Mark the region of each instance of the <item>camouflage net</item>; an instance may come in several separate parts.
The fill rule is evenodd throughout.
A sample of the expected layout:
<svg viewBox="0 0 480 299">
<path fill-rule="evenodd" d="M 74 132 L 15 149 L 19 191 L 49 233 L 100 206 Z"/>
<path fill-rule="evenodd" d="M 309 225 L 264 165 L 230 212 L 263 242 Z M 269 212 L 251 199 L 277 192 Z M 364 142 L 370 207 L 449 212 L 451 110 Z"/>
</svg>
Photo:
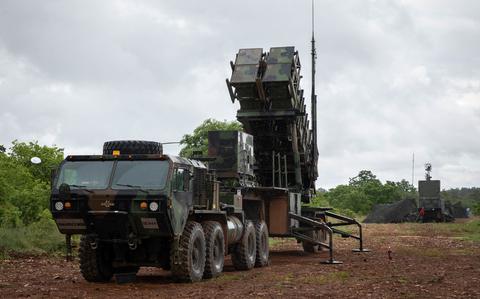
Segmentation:
<svg viewBox="0 0 480 299">
<path fill-rule="evenodd" d="M 446 202 L 446 209 L 449 214 L 455 218 L 468 218 L 469 216 L 468 210 L 460 203 L 462 202 L 458 202 L 454 204 L 449 204 L 451 203 Z"/>
<path fill-rule="evenodd" d="M 375 205 L 369 215 L 365 218 L 364 223 L 390 223 L 407 222 L 416 221 L 417 215 L 417 205 L 415 199 L 405 199 L 403 200 L 389 204 L 379 204 Z"/>
</svg>

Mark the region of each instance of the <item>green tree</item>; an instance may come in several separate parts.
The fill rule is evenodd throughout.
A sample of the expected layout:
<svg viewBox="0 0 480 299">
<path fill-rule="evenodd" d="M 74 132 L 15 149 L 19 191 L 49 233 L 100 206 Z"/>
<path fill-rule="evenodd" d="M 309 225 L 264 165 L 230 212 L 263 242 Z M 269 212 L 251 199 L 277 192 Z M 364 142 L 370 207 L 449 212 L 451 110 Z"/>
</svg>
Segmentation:
<svg viewBox="0 0 480 299">
<path fill-rule="evenodd" d="M 316 207 L 327 207 L 330 205 L 326 196 L 327 192 L 321 192 L 317 191 L 317 193 L 311 199 L 310 205 Z"/>
<path fill-rule="evenodd" d="M 27 168 L 34 177 L 41 180 L 46 183 L 49 183 L 52 169 L 57 167 L 63 159 L 64 154 L 62 149 L 55 146 L 50 147 L 39 145 L 37 141 L 25 143 L 26 142 L 18 142 L 16 139 L 12 144 L 10 156 L 15 162 Z M 30 161 L 32 157 L 38 157 L 43 161 L 39 164 L 34 164 Z"/>
<path fill-rule="evenodd" d="M 364 190 L 347 185 L 340 185 L 332 189 L 331 189 L 327 195 L 327 197 L 334 208 L 346 209 L 356 212 L 354 213 L 366 214 L 370 209 L 373 203 L 369 197 L 365 194 Z"/>
<path fill-rule="evenodd" d="M 23 224 L 28 224 L 38 220 L 42 211 L 48 208 L 50 188 L 50 174 L 51 168 L 57 167 L 60 162 L 63 158 L 63 154 L 62 150 L 55 147 L 40 146 L 37 142 L 23 143 L 14 141 L 9 153 L 0 152 L 0 226 L 13 227 Z M 42 160 L 42 164 L 31 164 L 30 159 L 34 156 L 39 156 Z"/>
<path fill-rule="evenodd" d="M 404 179 L 403 178 L 400 182 L 396 182 L 397 187 L 399 187 L 402 192 L 409 193 L 414 193 L 416 192 L 416 188 L 408 181 Z"/>
<path fill-rule="evenodd" d="M 371 171 L 367 170 L 361 170 L 358 175 L 354 177 L 349 179 L 349 185 L 354 186 L 362 186 L 369 183 L 373 183 L 376 184 L 381 183 Z"/>
<path fill-rule="evenodd" d="M 350 210 L 356 213 L 367 214 L 375 204 L 391 203 L 406 197 L 414 188 L 408 182 L 404 180 L 397 182 L 388 181 L 383 184 L 370 170 L 361 170 L 357 176 L 349 179 L 349 185 L 340 185 L 330 190 L 325 195 L 329 202 L 333 207 L 345 210 Z"/>
<path fill-rule="evenodd" d="M 480 204 L 480 188 L 476 187 L 470 188 L 461 187 L 463 188 L 455 188 L 441 191 L 441 197 L 450 202 L 451 203 L 461 203 L 463 206 L 473 208 L 476 204 Z"/>
<path fill-rule="evenodd" d="M 206 119 L 202 124 L 195 128 L 192 134 L 185 134 L 179 143 L 184 146 L 183 147 L 180 152 L 180 156 L 185 157 L 192 157 L 195 151 L 200 151 L 204 157 L 208 154 L 208 131 L 223 130 L 235 130 L 242 131 L 243 129 L 241 124 L 237 121 L 220 121 L 213 119 Z"/>
</svg>

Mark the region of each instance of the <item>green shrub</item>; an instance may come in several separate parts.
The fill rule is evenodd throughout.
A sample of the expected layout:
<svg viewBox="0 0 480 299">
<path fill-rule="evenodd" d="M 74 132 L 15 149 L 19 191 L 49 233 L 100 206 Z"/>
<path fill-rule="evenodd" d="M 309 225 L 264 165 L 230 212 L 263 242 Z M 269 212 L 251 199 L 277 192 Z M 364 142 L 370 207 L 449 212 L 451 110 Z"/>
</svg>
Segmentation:
<svg viewBox="0 0 480 299">
<path fill-rule="evenodd" d="M 21 216 L 22 212 L 15 206 L 9 202 L 3 202 L 5 203 L 0 203 L 0 227 L 4 228 L 8 228 L 17 227 L 22 225 Z"/>
<path fill-rule="evenodd" d="M 358 216 L 358 214 L 351 210 L 346 208 L 335 208 L 334 207 L 333 212 L 339 214 L 352 218 L 357 218 Z"/>
<path fill-rule="evenodd" d="M 325 196 L 325 194 L 323 193 L 318 192 L 311 200 L 309 206 L 316 207 L 329 207 L 330 205 L 330 204 Z"/>
<path fill-rule="evenodd" d="M 472 211 L 474 215 L 479 216 L 480 216 L 480 202 L 478 203 L 477 203 L 472 207 Z"/>
<path fill-rule="evenodd" d="M 40 215 L 40 220 L 25 226 L 21 225 L 16 227 L 0 227 L 0 240 L 3 240 L 0 244 L 0 257 L 7 257 L 9 253 L 23 253 L 32 254 L 55 253 L 60 252 L 65 250 L 65 245 L 64 236 L 60 234 L 52 217 L 48 210 L 44 210 Z"/>
</svg>

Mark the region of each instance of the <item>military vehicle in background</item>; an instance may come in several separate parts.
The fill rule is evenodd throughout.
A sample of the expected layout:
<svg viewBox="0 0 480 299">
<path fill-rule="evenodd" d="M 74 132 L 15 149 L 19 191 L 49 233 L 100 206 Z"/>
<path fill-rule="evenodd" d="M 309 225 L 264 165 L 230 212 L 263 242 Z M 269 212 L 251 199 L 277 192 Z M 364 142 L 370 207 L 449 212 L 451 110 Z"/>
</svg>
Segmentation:
<svg viewBox="0 0 480 299">
<path fill-rule="evenodd" d="M 155 266 L 170 270 L 177 280 L 191 282 L 218 276 L 222 272 L 225 255 L 231 255 L 234 267 L 242 271 L 269 264 L 269 236 L 296 238 L 308 253 L 327 248 L 329 256 L 325 263 L 340 263 L 333 258 L 333 233 L 359 240 L 359 252 L 369 251 L 363 248 L 362 227 L 356 220 L 332 213 L 328 208 L 306 207 L 315 191 L 318 155 L 316 137 L 316 94 L 312 83 L 312 130 L 309 123 L 300 82 L 300 62 L 298 52 L 292 47 L 275 47 L 265 54 L 262 49 L 240 49 L 232 66 L 232 75 L 227 84 L 232 101 L 239 100 L 240 106 L 236 117 L 244 125 L 244 132 L 230 131 L 208 132 L 208 156 L 189 159 L 163 154 L 161 143 L 141 141 L 113 141 L 104 143 L 103 155 L 69 156 L 62 162 L 52 182 L 51 210 L 60 232 L 67 235 L 82 234 L 79 253 L 81 273 L 87 281 L 109 281 L 113 275 L 136 273 L 141 266 Z M 358 229 L 358 235 L 338 228 L 347 225 L 355 225 Z M 312 79 L 314 75 L 315 50 L 312 38 Z"/>
<path fill-rule="evenodd" d="M 432 180 L 431 178 L 432 165 L 429 163 L 425 163 L 425 180 L 418 180 L 419 200 L 419 205 L 418 209 L 419 213 L 419 221 L 424 222 L 449 222 L 455 220 L 445 207 L 445 203 L 444 199 L 440 195 L 440 180 Z"/>
<path fill-rule="evenodd" d="M 445 203 L 445 207 L 447 211 L 448 214 L 452 215 L 452 217 L 456 219 L 463 218 L 468 218 L 470 217 L 469 212 L 469 208 L 464 207 L 462 203 L 461 202 L 457 202 L 453 204 L 447 201 Z"/>
</svg>

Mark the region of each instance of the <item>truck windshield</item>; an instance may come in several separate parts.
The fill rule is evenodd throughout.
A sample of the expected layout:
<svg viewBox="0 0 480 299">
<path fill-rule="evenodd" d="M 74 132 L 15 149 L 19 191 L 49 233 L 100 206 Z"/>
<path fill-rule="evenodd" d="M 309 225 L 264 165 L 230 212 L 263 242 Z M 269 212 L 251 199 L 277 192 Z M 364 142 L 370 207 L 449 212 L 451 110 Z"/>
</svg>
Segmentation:
<svg viewBox="0 0 480 299">
<path fill-rule="evenodd" d="M 168 161 L 151 160 L 149 161 L 118 161 L 114 174 L 112 182 L 112 189 L 125 189 L 129 188 L 150 189 L 161 189 L 165 188 L 169 169 L 169 165 Z"/>
<path fill-rule="evenodd" d="M 57 188 L 62 184 L 67 183 L 71 188 L 100 189 L 105 189 L 107 188 L 110 176 L 113 166 L 113 161 L 67 161 L 62 166 L 59 174 L 56 186 Z"/>
</svg>

